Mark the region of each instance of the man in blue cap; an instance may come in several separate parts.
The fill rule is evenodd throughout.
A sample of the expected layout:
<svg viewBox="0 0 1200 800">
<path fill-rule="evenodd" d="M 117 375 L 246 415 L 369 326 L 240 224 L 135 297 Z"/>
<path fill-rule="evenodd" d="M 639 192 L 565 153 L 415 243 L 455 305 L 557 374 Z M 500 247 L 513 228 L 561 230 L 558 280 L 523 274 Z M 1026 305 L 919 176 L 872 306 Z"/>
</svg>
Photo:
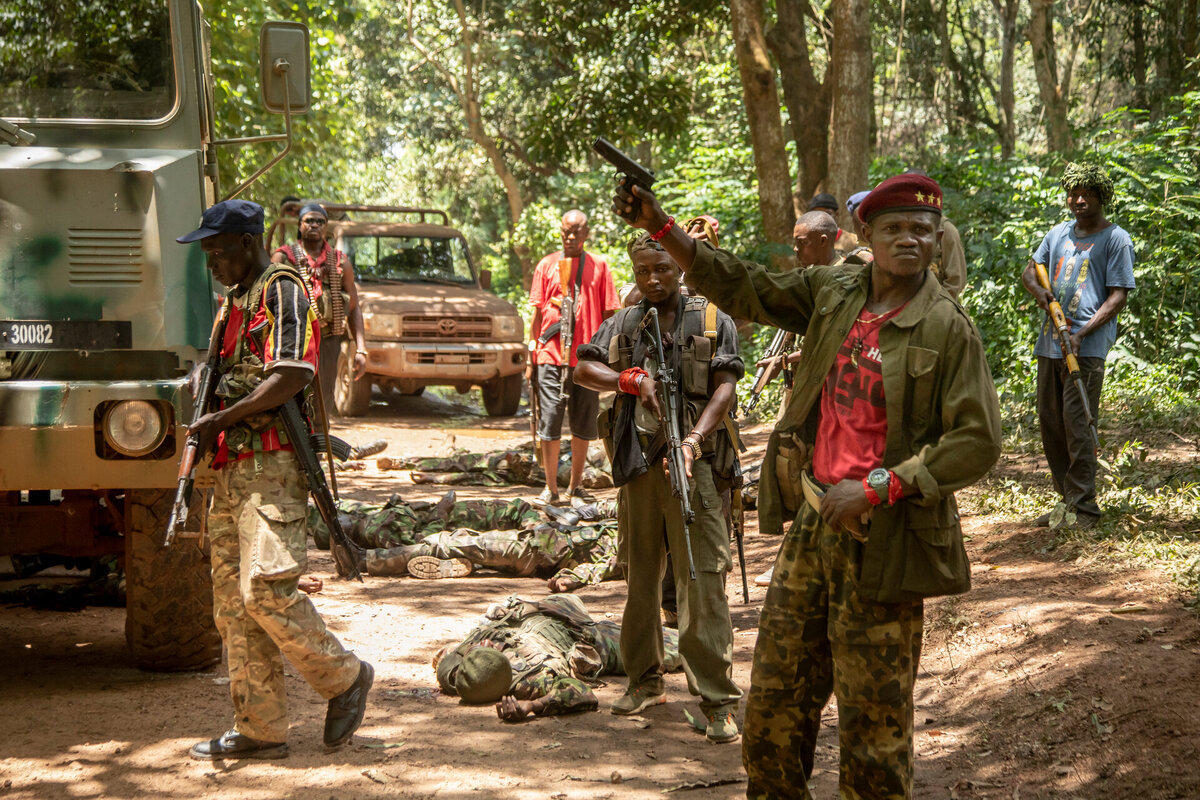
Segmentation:
<svg viewBox="0 0 1200 800">
<path fill-rule="evenodd" d="M 219 348 L 218 407 L 193 421 L 188 432 L 198 436 L 201 455 L 215 447 L 216 484 L 209 516 L 215 621 L 224 643 L 235 715 L 233 728 L 219 737 L 193 746 L 189 755 L 197 760 L 286 757 L 288 724 L 282 655 L 329 702 L 323 740 L 330 748 L 346 743 L 361 723 L 374 672 L 370 664 L 360 660 L 329 633 L 311 601 L 297 587 L 306 563 L 306 483 L 291 447 L 281 435 L 278 407 L 307 389 L 316 368 L 319 339 L 316 320 L 297 273 L 290 267 L 271 264 L 263 247 L 263 208 L 255 203 L 229 199 L 206 210 L 198 229 L 177 239 L 180 244 L 199 241 L 213 278 L 230 289 L 220 313 L 226 321 L 216 327 L 210 347 Z"/>
</svg>

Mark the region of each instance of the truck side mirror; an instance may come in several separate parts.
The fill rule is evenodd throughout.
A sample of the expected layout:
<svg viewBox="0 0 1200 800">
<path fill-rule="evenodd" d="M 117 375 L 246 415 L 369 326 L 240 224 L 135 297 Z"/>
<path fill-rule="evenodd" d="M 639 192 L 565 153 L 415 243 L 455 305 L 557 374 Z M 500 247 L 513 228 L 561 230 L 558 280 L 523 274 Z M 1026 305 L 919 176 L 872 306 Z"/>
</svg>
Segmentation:
<svg viewBox="0 0 1200 800">
<path fill-rule="evenodd" d="M 281 21 L 265 22 L 260 31 L 260 83 L 263 106 L 270 112 L 280 114 L 304 114 L 309 110 L 311 99 L 311 78 L 308 28 L 300 23 Z"/>
<path fill-rule="evenodd" d="M 491 281 L 492 275 L 490 270 L 484 269 L 480 271 L 479 280 L 480 287 L 485 290 L 490 290 L 491 286 Z"/>
</svg>

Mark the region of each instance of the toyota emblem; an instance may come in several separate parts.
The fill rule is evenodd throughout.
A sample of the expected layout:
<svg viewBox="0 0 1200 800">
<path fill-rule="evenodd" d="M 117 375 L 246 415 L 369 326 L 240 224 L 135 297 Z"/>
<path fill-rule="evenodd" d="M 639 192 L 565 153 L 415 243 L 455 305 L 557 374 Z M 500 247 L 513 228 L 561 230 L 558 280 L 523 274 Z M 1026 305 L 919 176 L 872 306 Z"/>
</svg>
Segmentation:
<svg viewBox="0 0 1200 800">
<path fill-rule="evenodd" d="M 444 318 L 438 321 L 438 329 L 441 334 L 447 336 L 452 335 L 455 333 L 457 326 L 456 320 L 449 318 Z"/>
</svg>

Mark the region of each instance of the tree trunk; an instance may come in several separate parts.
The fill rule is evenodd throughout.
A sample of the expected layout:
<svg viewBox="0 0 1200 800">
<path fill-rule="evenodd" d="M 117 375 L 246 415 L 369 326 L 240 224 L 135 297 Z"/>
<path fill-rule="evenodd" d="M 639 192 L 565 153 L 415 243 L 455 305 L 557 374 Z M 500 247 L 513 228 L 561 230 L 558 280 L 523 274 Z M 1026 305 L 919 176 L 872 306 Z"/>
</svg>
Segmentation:
<svg viewBox="0 0 1200 800">
<path fill-rule="evenodd" d="M 1147 108 L 1147 92 L 1146 79 L 1147 67 L 1145 46 L 1144 13 L 1140 4 L 1131 4 L 1128 10 L 1132 17 L 1134 99 L 1136 106 L 1140 108 Z"/>
<path fill-rule="evenodd" d="M 1001 56 L 999 90 L 1000 109 L 999 120 L 999 134 L 1002 157 L 1007 159 L 1013 155 L 1016 140 L 1014 67 L 1017 38 L 1017 23 L 1019 8 L 1019 0 L 992 0 L 993 8 L 1000 20 L 1001 34 Z"/>
<path fill-rule="evenodd" d="M 1031 47 L 1036 76 L 1043 105 L 1048 151 L 1062 153 L 1069 152 L 1073 146 L 1068 119 L 1069 99 L 1069 77 L 1065 76 L 1060 84 L 1054 35 L 1053 0 L 1029 0 L 1031 15 L 1027 32 Z"/>
<path fill-rule="evenodd" d="M 833 34 L 836 44 L 830 66 L 832 77 L 832 119 L 829 154 L 829 178 L 826 189 L 842 202 L 852 193 L 868 188 L 868 172 L 870 156 L 870 124 L 872 109 L 873 69 L 872 65 L 870 7 L 868 0 L 833 0 Z M 849 227 L 849 217 L 842 206 L 839 210 L 839 219 L 843 228 Z"/>
<path fill-rule="evenodd" d="M 825 81 L 818 81 L 813 69 L 808 47 L 805 17 L 810 9 L 809 0 L 776 0 L 777 24 L 767 32 L 766 40 L 778 63 L 783 92 L 791 123 L 791 133 L 796 145 L 798 169 L 794 207 L 797 213 L 801 212 L 826 177 L 828 169 L 828 138 L 830 119 L 830 83 L 827 73 Z"/>
<path fill-rule="evenodd" d="M 791 182 L 774 71 L 768 56 L 763 27 L 765 13 L 762 0 L 731 0 L 732 27 L 756 169 L 760 207 L 766 236 L 772 242 L 787 244 L 791 243 L 794 214 L 791 191 Z"/>
</svg>

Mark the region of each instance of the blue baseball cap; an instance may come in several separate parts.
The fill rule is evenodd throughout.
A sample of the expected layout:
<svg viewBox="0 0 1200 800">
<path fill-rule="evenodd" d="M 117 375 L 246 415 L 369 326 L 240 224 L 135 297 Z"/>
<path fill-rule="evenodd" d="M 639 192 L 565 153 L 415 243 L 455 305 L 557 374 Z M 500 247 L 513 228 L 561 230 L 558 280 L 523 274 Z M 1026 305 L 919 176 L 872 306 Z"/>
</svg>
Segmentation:
<svg viewBox="0 0 1200 800">
<path fill-rule="evenodd" d="M 175 240 L 180 243 L 190 243 L 214 235 L 225 233 L 244 233 L 260 235 L 264 232 L 264 209 L 259 204 L 248 201 L 235 199 L 220 202 L 207 209 L 202 216 L 199 228 Z"/>
<path fill-rule="evenodd" d="M 858 207 L 866 197 L 870 194 L 870 190 L 865 190 L 852 194 L 847 200 L 845 205 L 848 212 L 853 215 Z"/>
</svg>

